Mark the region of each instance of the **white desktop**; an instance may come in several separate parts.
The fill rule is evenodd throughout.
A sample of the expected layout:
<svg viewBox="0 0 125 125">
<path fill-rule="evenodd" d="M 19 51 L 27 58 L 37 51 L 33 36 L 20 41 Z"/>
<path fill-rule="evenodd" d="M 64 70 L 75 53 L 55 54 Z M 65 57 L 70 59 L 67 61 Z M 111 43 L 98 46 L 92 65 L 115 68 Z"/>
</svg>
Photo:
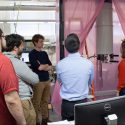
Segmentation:
<svg viewBox="0 0 125 125">
<path fill-rule="evenodd" d="M 74 121 L 70 121 L 64 120 L 65 121 L 60 121 L 48 123 L 48 125 L 75 125 L 75 122 Z"/>
</svg>

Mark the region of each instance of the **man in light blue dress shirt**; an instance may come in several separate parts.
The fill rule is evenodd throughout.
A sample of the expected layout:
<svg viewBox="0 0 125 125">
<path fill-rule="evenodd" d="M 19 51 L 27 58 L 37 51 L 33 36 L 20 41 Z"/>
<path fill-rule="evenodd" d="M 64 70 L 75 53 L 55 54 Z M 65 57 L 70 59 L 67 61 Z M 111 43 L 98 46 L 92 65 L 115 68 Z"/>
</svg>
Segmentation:
<svg viewBox="0 0 125 125">
<path fill-rule="evenodd" d="M 91 61 L 90 61 L 87 59 L 82 57 L 78 51 L 79 51 L 80 43 L 78 36 L 75 34 L 73 33 L 68 35 L 65 41 L 65 47 L 69 54 L 66 58 L 63 59 L 58 63 L 56 68 L 57 72 L 57 78 L 61 86 L 60 93 L 60 95 L 62 99 L 61 112 L 62 120 L 64 120 L 66 119 L 70 121 L 70 120 L 74 120 L 74 105 L 80 103 L 86 102 L 89 92 L 89 88 L 91 85 L 92 81 L 94 78 L 94 66 Z"/>
</svg>

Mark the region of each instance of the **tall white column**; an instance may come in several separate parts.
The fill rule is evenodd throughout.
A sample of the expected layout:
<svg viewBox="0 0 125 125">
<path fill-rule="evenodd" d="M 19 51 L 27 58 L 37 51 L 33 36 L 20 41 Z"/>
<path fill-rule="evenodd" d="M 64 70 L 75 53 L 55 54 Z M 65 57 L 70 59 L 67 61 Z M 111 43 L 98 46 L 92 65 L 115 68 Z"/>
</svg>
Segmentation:
<svg viewBox="0 0 125 125">
<path fill-rule="evenodd" d="M 100 14 L 97 19 L 96 26 L 96 35 L 97 33 L 96 38 L 97 38 L 96 49 L 97 55 L 100 54 L 98 55 L 103 55 L 107 54 L 109 55 L 113 53 L 113 23 L 112 8 L 112 3 L 109 3 L 105 2 L 104 6 Z"/>
</svg>

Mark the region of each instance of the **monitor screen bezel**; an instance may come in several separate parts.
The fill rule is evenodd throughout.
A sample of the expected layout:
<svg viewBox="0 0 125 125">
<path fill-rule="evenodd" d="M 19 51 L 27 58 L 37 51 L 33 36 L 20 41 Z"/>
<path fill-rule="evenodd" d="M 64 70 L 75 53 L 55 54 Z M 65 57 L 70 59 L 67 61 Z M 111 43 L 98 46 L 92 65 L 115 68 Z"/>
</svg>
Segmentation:
<svg viewBox="0 0 125 125">
<path fill-rule="evenodd" d="M 95 117 L 96 115 L 98 116 L 98 113 L 94 115 L 91 113 L 91 111 L 89 110 L 92 109 L 92 107 L 97 106 L 98 107 L 97 109 L 97 112 L 99 111 L 100 112 L 101 111 L 101 112 L 104 112 L 104 115 L 106 111 L 106 114 L 110 115 L 110 111 L 112 112 L 112 111 L 114 111 L 114 108 L 111 107 L 114 107 L 113 104 L 116 106 L 116 104 L 119 101 L 119 102 L 125 101 L 125 96 L 118 96 L 118 97 L 107 98 L 107 99 L 97 100 L 98 101 L 86 102 L 86 103 L 80 103 L 80 104 L 77 104 L 74 106 L 74 119 L 75 119 L 75 124 L 78 124 L 79 122 L 78 120 L 80 120 L 81 118 L 78 117 L 81 117 L 81 114 L 82 114 L 83 118 L 85 117 L 85 119 L 87 119 L 89 117 L 89 114 L 88 113 L 87 114 L 85 112 L 89 112 L 90 111 L 90 117 L 94 116 Z M 78 114 L 78 111 L 82 111 L 82 109 L 85 109 L 84 111 L 85 111 L 83 114 L 81 113 Z M 121 114 L 121 112 L 120 112 L 120 115 L 121 117 L 119 118 L 122 119 L 122 121 L 120 120 L 121 122 L 123 122 L 123 117 L 121 116 L 122 114 L 125 114 L 125 113 L 123 113 Z M 90 109 L 88 109 L 88 111 L 85 108 L 87 107 L 88 108 L 89 106 L 91 106 L 91 108 Z M 92 110 L 95 112 L 96 111 L 96 108 Z M 125 110 L 122 109 L 122 110 L 121 109 L 119 111 L 125 111 Z M 80 125 L 81 125 L 81 121 L 83 122 L 83 119 L 80 121 Z M 90 123 L 91 121 L 88 121 L 88 124 L 90 125 Z M 76 117 L 75 114 L 77 113 L 78 115 Z M 104 107 L 103 108 L 100 108 L 103 105 Z M 118 112 L 116 112 L 116 116 Z M 115 105 L 114 102 L 116 102 Z M 122 103 L 119 103 L 119 104 L 122 104 Z M 98 107 L 98 105 L 101 105 Z M 88 117 L 85 117 L 85 116 L 88 116 Z M 124 105 L 125 103 L 123 103 Z M 98 117 L 96 117 L 98 119 Z M 86 121 L 85 123 L 87 123 Z M 118 105 L 119 108 L 119 105 Z M 105 118 L 105 117 L 102 117 Z M 122 99 L 124 99 L 122 100 Z M 98 109 L 99 108 L 99 109 Z M 101 110 L 100 109 L 101 109 Z M 76 111 L 75 111 L 76 110 Z M 86 120 L 87 121 L 87 120 Z"/>
</svg>

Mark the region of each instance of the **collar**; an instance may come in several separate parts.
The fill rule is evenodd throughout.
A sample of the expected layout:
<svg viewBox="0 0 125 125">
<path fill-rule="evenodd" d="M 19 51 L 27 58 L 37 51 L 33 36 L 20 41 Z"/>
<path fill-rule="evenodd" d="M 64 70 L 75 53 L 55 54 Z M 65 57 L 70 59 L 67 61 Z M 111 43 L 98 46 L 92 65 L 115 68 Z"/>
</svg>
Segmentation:
<svg viewBox="0 0 125 125">
<path fill-rule="evenodd" d="M 15 54 L 12 52 L 4 52 L 4 55 L 8 55 L 12 57 L 20 59 L 19 58 L 16 54 Z"/>
<path fill-rule="evenodd" d="M 74 53 L 69 53 L 68 57 L 81 57 L 80 53 L 78 52 Z"/>
</svg>

